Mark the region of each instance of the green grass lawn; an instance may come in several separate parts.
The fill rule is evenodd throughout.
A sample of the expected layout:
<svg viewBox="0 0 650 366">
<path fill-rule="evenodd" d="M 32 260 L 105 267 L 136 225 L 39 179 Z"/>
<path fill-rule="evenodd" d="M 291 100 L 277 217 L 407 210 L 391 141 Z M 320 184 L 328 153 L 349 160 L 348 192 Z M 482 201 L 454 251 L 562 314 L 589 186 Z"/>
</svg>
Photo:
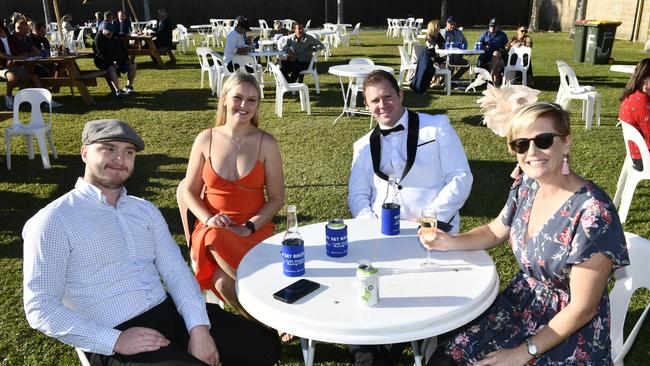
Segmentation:
<svg viewBox="0 0 650 366">
<path fill-rule="evenodd" d="M 139 71 L 135 84 L 137 94 L 118 100 L 109 95 L 105 82 L 91 90 L 98 106 L 85 106 L 78 95 L 72 98 L 68 87 L 53 96 L 65 106 L 56 110 L 53 119 L 53 133 L 59 156 L 49 171 L 43 170 L 40 159 L 29 161 L 26 156 L 24 141 L 13 139 L 12 170 L 7 172 L 4 162 L 0 165 L 0 365 L 78 365 L 74 349 L 29 328 L 22 307 L 22 249 L 21 230 L 26 220 L 48 203 L 71 189 L 77 177 L 83 175 L 83 165 L 79 155 L 81 131 L 86 121 L 101 118 L 118 118 L 128 122 L 143 136 L 147 149 L 136 159 L 136 172 L 126 185 L 130 193 L 150 200 L 161 209 L 178 244 L 184 243 L 175 197 L 176 186 L 183 177 L 192 142 L 199 131 L 212 126 L 216 107 L 216 97 L 211 97 L 208 88 L 199 88 L 200 74 L 196 55 L 190 53 L 179 56 L 177 63 L 164 69 L 155 67 L 149 58 L 139 57 Z M 287 204 L 297 204 L 301 224 L 313 223 L 336 217 L 350 218 L 346 203 L 348 175 L 352 156 L 352 143 L 368 131 L 368 117 L 341 118 L 336 125 L 331 124 L 342 109 L 342 97 L 338 78 L 327 73 L 328 66 L 345 63 L 352 57 L 370 57 L 377 63 L 399 69 L 398 38 L 385 37 L 382 31 L 362 32 L 362 47 L 333 48 L 333 57 L 318 64 L 322 93 L 310 92 L 312 116 L 300 111 L 297 96 L 285 98 L 283 119 L 274 115 L 274 85 L 267 86 L 261 108 L 261 127 L 278 138 L 284 161 Z M 598 184 L 613 197 L 617 180 L 625 154 L 621 131 L 616 125 L 620 94 L 630 75 L 609 71 L 609 65 L 587 65 L 571 61 L 572 42 L 565 33 L 534 34 L 533 62 L 536 88 L 541 90 L 540 99 L 554 101 L 559 83 L 555 59 L 565 60 L 573 67 L 581 83 L 595 86 L 602 96 L 601 126 L 586 131 L 580 117 L 580 104 L 576 100 L 570 104 L 574 141 L 571 157 L 573 169 Z M 465 147 L 474 176 L 473 191 L 461 212 L 463 231 L 486 223 L 498 214 L 505 201 L 511 182 L 510 173 L 516 161 L 507 151 L 505 141 L 480 124 L 481 114 L 476 101 L 482 95 L 455 91 L 448 97 L 441 91 L 430 91 L 423 96 L 405 90 L 405 105 L 417 111 L 448 114 Z M 650 185 L 643 181 L 637 189 L 625 230 L 650 238 Z M 503 288 L 518 269 L 508 247 L 503 245 L 490 251 L 498 267 Z M 613 56 L 617 63 L 632 64 L 647 56 L 639 43 L 615 41 Z M 349 362 L 347 351 L 342 346 L 321 344 L 317 347 L 316 362 L 323 365 L 343 365 Z M 650 356 L 650 328 L 645 325 L 626 361 L 627 365 L 643 365 Z M 284 348 L 282 365 L 302 364 L 298 343 Z M 628 316 L 637 319 L 650 297 L 646 291 L 635 296 Z M 470 30 L 465 33 L 471 45 L 478 36 L 479 31 Z M 95 69 L 90 60 L 82 60 L 82 69 Z M 283 229 L 284 210 L 274 220 Z M 406 352 L 402 358 L 405 363 L 412 362 Z"/>
</svg>

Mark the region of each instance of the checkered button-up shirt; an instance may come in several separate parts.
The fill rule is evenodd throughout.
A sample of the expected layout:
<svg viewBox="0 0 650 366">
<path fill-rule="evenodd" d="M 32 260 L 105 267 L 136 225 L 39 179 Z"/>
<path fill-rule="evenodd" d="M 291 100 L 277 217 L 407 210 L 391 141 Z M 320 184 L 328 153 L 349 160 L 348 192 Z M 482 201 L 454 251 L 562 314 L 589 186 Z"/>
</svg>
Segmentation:
<svg viewBox="0 0 650 366">
<path fill-rule="evenodd" d="M 114 326 L 145 312 L 165 300 L 169 292 L 189 332 L 195 325 L 210 325 L 199 288 L 173 239 L 159 210 L 148 201 L 127 195 L 124 187 L 115 208 L 107 203 L 100 190 L 79 178 L 74 189 L 45 207 L 27 222 L 23 230 L 24 246 L 24 307 L 29 325 L 61 341 L 90 352 L 109 355 L 113 353 L 114 344 L 120 333 Z"/>
</svg>

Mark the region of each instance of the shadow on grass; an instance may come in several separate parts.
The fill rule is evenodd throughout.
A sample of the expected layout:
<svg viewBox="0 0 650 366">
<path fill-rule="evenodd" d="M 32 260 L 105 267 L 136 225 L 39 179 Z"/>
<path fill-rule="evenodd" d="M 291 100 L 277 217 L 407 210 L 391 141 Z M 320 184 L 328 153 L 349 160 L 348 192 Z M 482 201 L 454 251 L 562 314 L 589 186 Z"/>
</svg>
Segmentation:
<svg viewBox="0 0 650 366">
<path fill-rule="evenodd" d="M 39 210 L 51 202 L 74 188 L 76 179 L 71 177 L 84 176 L 84 165 L 79 155 L 62 155 L 56 160 L 52 160 L 52 170 L 43 170 L 39 155 L 33 160 L 28 160 L 25 155 L 13 155 L 12 160 L 12 171 L 2 170 L 0 176 L 2 181 L 19 188 L 15 191 L 2 191 L 2 204 L 0 208 L 0 215 L 12 219 L 0 221 L 0 233 L 7 234 L 14 238 L 20 238 L 24 223 Z M 164 167 L 186 163 L 186 159 L 174 158 L 162 154 L 138 155 L 134 173 L 125 184 L 127 190 L 130 195 L 146 198 L 155 192 L 169 187 L 162 187 L 158 182 L 162 179 L 178 182 L 184 177 L 184 172 L 170 169 Z M 169 223 L 171 232 L 182 232 L 178 211 L 175 207 L 160 208 L 164 216 L 174 218 L 174 222 Z M 22 257 L 22 239 L 11 239 L 9 250 L 2 250 L 0 257 Z M 41 194 L 18 191 L 26 181 L 35 190 L 42 190 Z"/>
<path fill-rule="evenodd" d="M 460 212 L 461 216 L 496 217 L 505 204 L 513 179 L 509 176 L 514 168 L 514 163 L 499 161 L 470 160 L 469 163 L 474 178 L 472 190 L 469 197 Z"/>
</svg>

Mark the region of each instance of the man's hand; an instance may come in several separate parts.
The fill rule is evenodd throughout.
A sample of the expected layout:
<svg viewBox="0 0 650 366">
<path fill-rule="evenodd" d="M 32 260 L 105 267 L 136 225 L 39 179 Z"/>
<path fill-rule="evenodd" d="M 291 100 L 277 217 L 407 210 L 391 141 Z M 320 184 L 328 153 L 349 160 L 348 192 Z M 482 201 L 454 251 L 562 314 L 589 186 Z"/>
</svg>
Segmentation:
<svg viewBox="0 0 650 366">
<path fill-rule="evenodd" d="M 199 325 L 194 327 L 193 327 L 190 333 L 190 339 L 188 345 L 188 352 L 200 360 L 212 366 L 219 366 L 219 354 L 213 339 L 209 332 L 208 326 L 204 325 Z"/>
<path fill-rule="evenodd" d="M 124 355 L 131 355 L 146 352 L 154 351 L 167 346 L 170 342 L 160 333 L 154 329 L 142 327 L 133 327 L 121 332 L 117 339 L 113 348 L 113 352 Z"/>
</svg>

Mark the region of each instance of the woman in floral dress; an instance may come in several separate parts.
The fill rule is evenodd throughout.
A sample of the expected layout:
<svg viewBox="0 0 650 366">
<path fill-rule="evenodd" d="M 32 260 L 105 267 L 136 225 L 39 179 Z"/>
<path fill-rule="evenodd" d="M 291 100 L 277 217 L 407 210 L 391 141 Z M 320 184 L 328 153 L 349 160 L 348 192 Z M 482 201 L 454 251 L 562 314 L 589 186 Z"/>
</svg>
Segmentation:
<svg viewBox="0 0 650 366">
<path fill-rule="evenodd" d="M 540 102 L 521 108 L 511 121 L 506 133 L 510 151 L 516 155 L 518 164 L 523 172 L 513 184 L 506 204 L 499 217 L 488 224 L 454 237 L 439 231 L 433 243 L 420 238 L 424 245 L 439 250 L 476 250 L 493 248 L 508 239 L 521 270 L 486 312 L 436 350 L 428 365 L 492 365 L 611 365 L 610 310 L 606 285 L 614 269 L 629 264 L 625 240 L 617 212 L 608 195 L 592 182 L 581 177 L 568 168 L 568 158 L 572 139 L 568 114 L 555 104 Z"/>
</svg>

